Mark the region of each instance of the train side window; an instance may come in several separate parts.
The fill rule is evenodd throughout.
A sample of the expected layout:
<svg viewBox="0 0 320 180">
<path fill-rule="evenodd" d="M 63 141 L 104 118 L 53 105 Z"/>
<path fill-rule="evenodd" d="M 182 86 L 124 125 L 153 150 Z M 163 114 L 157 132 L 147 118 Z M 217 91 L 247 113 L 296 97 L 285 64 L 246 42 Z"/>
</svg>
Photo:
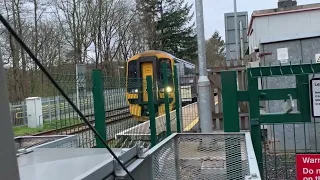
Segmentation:
<svg viewBox="0 0 320 180">
<path fill-rule="evenodd" d="M 184 64 L 185 71 L 185 75 L 194 75 L 195 71 L 195 67 L 187 64 Z"/>
</svg>

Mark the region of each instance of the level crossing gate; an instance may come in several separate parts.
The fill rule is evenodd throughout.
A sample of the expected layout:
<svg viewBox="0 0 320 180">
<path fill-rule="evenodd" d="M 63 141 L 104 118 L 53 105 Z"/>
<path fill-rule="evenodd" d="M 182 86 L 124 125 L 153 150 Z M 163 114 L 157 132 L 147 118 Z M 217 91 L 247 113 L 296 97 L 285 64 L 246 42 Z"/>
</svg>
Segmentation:
<svg viewBox="0 0 320 180">
<path fill-rule="evenodd" d="M 250 132 L 261 175 L 266 179 L 294 179 L 302 177 L 310 178 L 314 175 L 300 176 L 307 173 L 302 171 L 309 165 L 298 164 L 303 162 L 295 159 L 304 154 L 308 159 L 308 156 L 318 156 L 320 144 L 319 121 L 319 102 L 320 92 L 317 86 L 320 85 L 320 79 L 314 78 L 315 74 L 320 72 L 320 64 L 303 64 L 295 64 L 271 66 L 247 67 L 247 74 L 248 90 L 242 91 L 237 90 L 236 81 L 236 71 L 225 71 L 221 73 L 222 90 L 222 94 L 224 114 L 224 132 L 240 132 L 238 103 L 247 101 L 249 106 Z M 295 88 L 263 89 L 258 88 L 258 80 L 265 78 L 278 78 L 285 76 L 292 76 L 295 80 Z M 282 100 L 282 105 L 283 109 L 279 109 L 279 113 L 267 113 L 260 109 L 260 101 L 275 101 Z M 316 168 L 311 170 L 316 173 Z"/>
</svg>

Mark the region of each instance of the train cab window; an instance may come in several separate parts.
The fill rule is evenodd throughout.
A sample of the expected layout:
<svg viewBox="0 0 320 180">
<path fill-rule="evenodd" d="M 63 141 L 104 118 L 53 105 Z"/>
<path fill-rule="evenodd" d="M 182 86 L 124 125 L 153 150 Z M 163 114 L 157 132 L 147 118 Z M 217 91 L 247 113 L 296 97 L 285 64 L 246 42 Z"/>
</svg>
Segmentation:
<svg viewBox="0 0 320 180">
<path fill-rule="evenodd" d="M 137 78 L 137 65 L 136 61 L 130 61 L 128 64 L 128 78 Z"/>
<path fill-rule="evenodd" d="M 128 72 L 127 87 L 128 92 L 133 93 L 137 93 L 140 88 L 139 84 L 140 84 L 138 79 L 137 66 L 137 61 L 133 60 L 133 61 L 128 62 Z"/>
</svg>

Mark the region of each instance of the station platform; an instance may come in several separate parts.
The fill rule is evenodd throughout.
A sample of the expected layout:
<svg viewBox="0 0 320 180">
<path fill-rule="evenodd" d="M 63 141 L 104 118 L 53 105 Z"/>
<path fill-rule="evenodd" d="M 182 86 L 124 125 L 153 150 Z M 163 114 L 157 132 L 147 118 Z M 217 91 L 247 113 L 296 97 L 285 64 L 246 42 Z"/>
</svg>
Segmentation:
<svg viewBox="0 0 320 180">
<path fill-rule="evenodd" d="M 198 103 L 196 102 L 182 107 L 181 117 L 181 121 L 182 129 L 184 132 L 189 131 L 196 129 L 197 129 L 199 122 L 198 107 Z M 115 139 L 125 138 L 129 138 L 135 140 L 149 141 L 150 139 L 151 132 L 150 131 L 150 121 L 146 121 L 146 122 L 140 124 L 123 131 L 115 135 Z M 164 132 L 166 132 L 166 117 L 167 116 L 163 115 L 156 118 L 156 125 L 157 135 L 159 135 Z M 177 128 L 176 123 L 176 110 L 170 112 L 171 128 L 171 132 L 176 132 Z"/>
</svg>

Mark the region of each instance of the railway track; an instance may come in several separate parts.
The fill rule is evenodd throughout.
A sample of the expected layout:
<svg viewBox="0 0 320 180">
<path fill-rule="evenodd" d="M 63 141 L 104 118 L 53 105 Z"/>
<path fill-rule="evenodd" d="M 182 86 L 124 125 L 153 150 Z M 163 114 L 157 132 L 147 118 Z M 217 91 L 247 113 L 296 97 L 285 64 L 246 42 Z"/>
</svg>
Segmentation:
<svg viewBox="0 0 320 180">
<path fill-rule="evenodd" d="M 35 136 L 54 135 L 58 134 L 61 135 L 68 135 L 77 134 L 86 131 L 90 130 L 88 126 L 84 123 L 80 123 L 80 124 L 71 125 L 71 126 L 64 127 L 57 129 L 44 132 L 42 132 L 32 135 Z M 120 108 L 113 110 L 106 111 L 106 116 L 107 116 L 105 121 L 106 125 L 112 124 L 113 123 L 120 122 L 127 119 L 132 118 L 132 116 L 129 112 L 129 108 L 127 107 L 122 107 L 124 108 Z M 88 118 L 93 117 L 89 121 L 93 126 L 95 125 L 94 120 L 94 115 L 92 114 L 88 115 L 86 115 L 87 118 L 90 117 Z"/>
</svg>

